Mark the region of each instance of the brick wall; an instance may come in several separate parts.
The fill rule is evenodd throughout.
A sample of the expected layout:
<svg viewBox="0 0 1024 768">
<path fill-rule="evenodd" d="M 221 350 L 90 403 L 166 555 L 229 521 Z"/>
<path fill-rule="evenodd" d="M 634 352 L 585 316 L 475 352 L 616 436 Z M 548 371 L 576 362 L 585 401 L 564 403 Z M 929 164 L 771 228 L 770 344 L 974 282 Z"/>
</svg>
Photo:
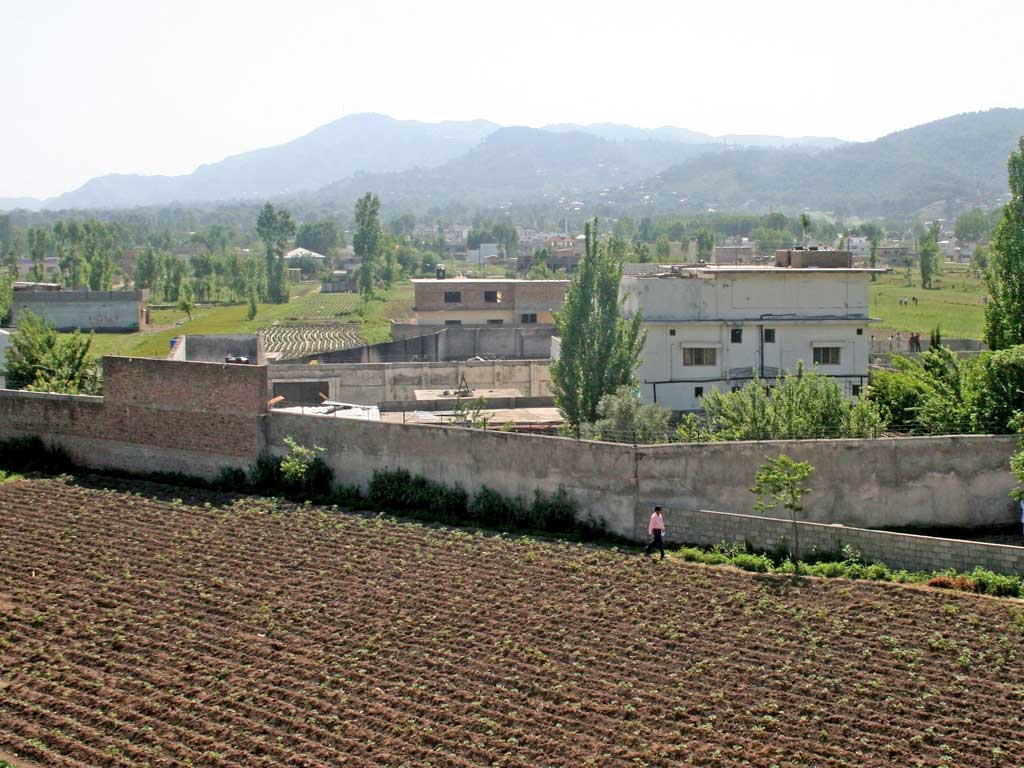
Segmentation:
<svg viewBox="0 0 1024 768">
<path fill-rule="evenodd" d="M 886 532 L 835 525 L 799 522 L 797 528 L 801 553 L 806 556 L 809 552 L 840 553 L 847 544 L 859 551 L 866 562 L 880 561 L 890 567 L 918 571 L 929 571 L 952 568 L 965 572 L 979 566 L 1003 573 L 1024 574 L 1024 548 L 1011 546 Z M 666 513 L 666 523 L 674 540 L 704 546 L 726 543 L 745 543 L 756 549 L 771 551 L 785 550 L 793 554 L 794 532 L 793 522 L 784 519 L 707 511 L 673 510 Z"/>
<path fill-rule="evenodd" d="M 131 358 L 104 357 L 104 398 L 0 390 L 0 437 L 34 435 L 63 446 L 76 461 L 86 466 L 123 468 L 132 471 L 163 471 L 212 476 L 225 466 L 248 466 L 262 448 L 262 420 L 266 411 L 267 387 L 265 366 L 228 365 Z"/>
</svg>

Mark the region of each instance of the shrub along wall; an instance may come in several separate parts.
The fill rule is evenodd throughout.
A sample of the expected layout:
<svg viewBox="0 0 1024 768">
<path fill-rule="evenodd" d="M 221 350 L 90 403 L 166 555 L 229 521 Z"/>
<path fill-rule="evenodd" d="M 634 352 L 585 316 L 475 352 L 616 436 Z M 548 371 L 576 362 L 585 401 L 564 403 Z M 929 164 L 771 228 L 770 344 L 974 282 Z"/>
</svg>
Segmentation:
<svg viewBox="0 0 1024 768">
<path fill-rule="evenodd" d="M 1019 547 L 870 530 L 834 525 L 799 522 L 797 526 L 802 558 L 815 553 L 840 555 L 844 547 L 856 548 L 866 562 L 879 561 L 890 567 L 925 572 L 954 568 L 960 571 L 969 571 L 978 566 L 1000 573 L 1024 575 L 1024 547 Z M 794 524 L 788 519 L 703 511 L 675 511 L 666 519 L 666 525 L 672 527 L 677 538 L 696 545 L 712 546 L 722 543 L 744 543 L 756 550 L 794 552 Z"/>
</svg>

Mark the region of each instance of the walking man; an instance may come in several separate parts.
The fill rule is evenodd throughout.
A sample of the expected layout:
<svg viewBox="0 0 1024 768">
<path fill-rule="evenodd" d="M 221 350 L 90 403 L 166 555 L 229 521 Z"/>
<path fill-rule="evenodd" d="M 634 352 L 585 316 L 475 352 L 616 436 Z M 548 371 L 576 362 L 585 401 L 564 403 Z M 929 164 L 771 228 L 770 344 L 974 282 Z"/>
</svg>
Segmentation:
<svg viewBox="0 0 1024 768">
<path fill-rule="evenodd" d="M 648 533 L 651 538 L 644 551 L 645 556 L 649 555 L 656 545 L 660 552 L 660 559 L 665 559 L 664 542 L 664 538 L 665 528 L 661 506 L 655 506 L 649 522 Z"/>
</svg>

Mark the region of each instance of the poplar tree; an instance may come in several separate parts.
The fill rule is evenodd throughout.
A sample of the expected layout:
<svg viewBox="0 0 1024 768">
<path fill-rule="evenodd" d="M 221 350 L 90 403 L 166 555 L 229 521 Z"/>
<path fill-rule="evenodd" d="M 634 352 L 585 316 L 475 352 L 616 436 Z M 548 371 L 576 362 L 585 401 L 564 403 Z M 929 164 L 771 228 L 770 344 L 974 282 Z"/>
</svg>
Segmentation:
<svg viewBox="0 0 1024 768">
<path fill-rule="evenodd" d="M 1010 201 L 1004 206 L 1002 217 L 993 238 L 986 277 L 989 299 L 985 309 L 985 340 L 990 349 L 998 350 L 1024 343 L 1024 137 L 1021 137 L 1017 151 L 1011 151 L 1008 162 Z"/>
<path fill-rule="evenodd" d="M 42 282 L 46 279 L 45 266 L 45 259 L 47 250 L 49 246 L 49 234 L 47 229 L 43 228 L 33 228 L 28 231 L 29 252 L 31 259 L 31 280 L 35 282 Z"/>
<path fill-rule="evenodd" d="M 262 209 L 257 222 L 257 233 L 264 243 L 266 252 L 267 298 L 273 303 L 288 303 L 288 289 L 283 260 L 285 248 L 295 232 L 295 224 L 289 212 L 283 208 L 277 210 L 268 201 Z"/>
<path fill-rule="evenodd" d="M 932 276 L 937 271 L 938 263 L 942 259 L 938 245 L 939 223 L 934 221 L 929 230 L 922 238 L 919 245 L 919 266 L 921 277 L 921 286 L 925 289 L 932 289 Z"/>
<path fill-rule="evenodd" d="M 361 295 L 368 298 L 373 292 L 379 269 L 380 244 L 382 233 L 379 217 L 380 202 L 378 197 L 368 192 L 357 201 L 355 209 L 355 231 L 353 237 L 353 248 L 360 261 L 358 277 L 358 287 Z"/>
<path fill-rule="evenodd" d="M 623 272 L 623 262 L 607 247 L 598 245 L 598 223 L 595 219 L 586 226 L 585 253 L 571 282 L 562 308 L 555 315 L 555 322 L 561 345 L 559 357 L 551 366 L 552 386 L 556 402 L 568 427 L 579 437 L 581 423 L 596 421 L 601 399 L 624 386 L 636 387 L 635 372 L 645 338 L 639 311 L 630 321 L 622 316 L 623 301 L 619 297 L 619 286 Z"/>
</svg>

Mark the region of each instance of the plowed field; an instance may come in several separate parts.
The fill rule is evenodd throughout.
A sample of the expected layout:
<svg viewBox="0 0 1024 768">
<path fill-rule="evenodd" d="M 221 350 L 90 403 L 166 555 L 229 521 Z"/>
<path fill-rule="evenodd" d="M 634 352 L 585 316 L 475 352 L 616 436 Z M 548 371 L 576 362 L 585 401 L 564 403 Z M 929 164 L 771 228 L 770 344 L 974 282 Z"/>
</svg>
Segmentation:
<svg viewBox="0 0 1024 768">
<path fill-rule="evenodd" d="M 52 766 L 620 766 L 1016 766 L 1024 764 L 1024 615 L 1016 602 L 888 585 L 761 576 L 574 545 L 493 537 L 281 504 L 138 483 L 136 496 L 98 481 L 24 480 L 0 485 L 0 754 Z"/>
</svg>

